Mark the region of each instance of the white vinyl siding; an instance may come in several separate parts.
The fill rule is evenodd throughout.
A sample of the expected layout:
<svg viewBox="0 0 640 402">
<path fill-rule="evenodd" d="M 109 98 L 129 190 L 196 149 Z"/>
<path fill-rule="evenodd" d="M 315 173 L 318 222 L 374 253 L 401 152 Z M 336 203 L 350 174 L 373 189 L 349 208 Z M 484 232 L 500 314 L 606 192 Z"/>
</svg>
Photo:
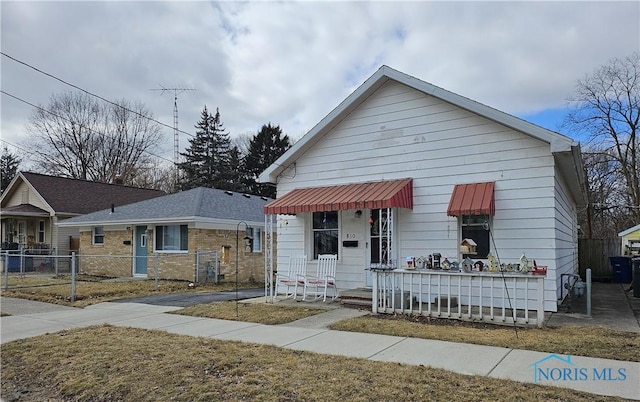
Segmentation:
<svg viewBox="0 0 640 402">
<path fill-rule="evenodd" d="M 556 263 L 557 208 L 554 163 L 549 144 L 489 120 L 393 81 L 389 81 L 322 137 L 295 164 L 290 170 L 281 175 L 278 184 L 278 198 L 294 188 L 326 186 L 371 181 L 413 178 L 414 206 L 412 210 L 398 209 L 394 219 L 398 231 L 394 236 L 398 259 L 407 256 L 424 256 L 436 252 L 455 258 L 458 254 L 459 228 L 457 218 L 447 216 L 447 208 L 455 184 L 495 181 L 496 214 L 491 220 L 495 243 L 500 259 L 505 262 L 517 262 L 522 253 L 553 270 Z M 304 243 L 304 213 L 294 217 L 280 216 L 278 220 L 278 256 L 293 255 L 309 248 Z M 343 288 L 363 287 L 364 264 L 354 258 L 352 263 L 340 261 L 336 276 Z M 556 298 L 553 284 L 545 284 L 548 309 L 555 311 Z"/>
</svg>

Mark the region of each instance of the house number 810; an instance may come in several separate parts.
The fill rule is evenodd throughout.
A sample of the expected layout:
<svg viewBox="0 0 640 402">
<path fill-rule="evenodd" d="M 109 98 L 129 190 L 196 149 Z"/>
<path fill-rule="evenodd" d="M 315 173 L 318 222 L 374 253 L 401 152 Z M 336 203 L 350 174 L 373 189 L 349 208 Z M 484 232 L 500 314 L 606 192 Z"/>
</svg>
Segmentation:
<svg viewBox="0 0 640 402">
<path fill-rule="evenodd" d="M 356 238 L 356 234 L 352 233 L 348 233 L 347 235 L 346 233 L 346 238 L 349 239 L 354 239 Z"/>
</svg>

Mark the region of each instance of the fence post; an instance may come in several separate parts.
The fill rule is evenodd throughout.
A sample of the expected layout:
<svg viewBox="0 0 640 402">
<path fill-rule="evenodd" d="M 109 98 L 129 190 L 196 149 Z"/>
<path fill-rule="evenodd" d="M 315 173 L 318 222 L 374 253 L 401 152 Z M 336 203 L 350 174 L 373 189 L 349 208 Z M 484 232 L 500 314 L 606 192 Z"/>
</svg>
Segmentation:
<svg viewBox="0 0 640 402">
<path fill-rule="evenodd" d="M 155 261 L 155 290 L 157 291 L 159 287 L 159 255 L 158 253 L 154 253 Z"/>
<path fill-rule="evenodd" d="M 587 268 L 586 271 L 586 286 L 587 292 L 586 290 L 587 296 L 587 310 L 586 315 L 591 316 L 591 301 L 592 279 L 592 275 L 591 268 Z"/>
<path fill-rule="evenodd" d="M 5 278 L 4 289 L 5 291 L 8 290 L 8 281 L 9 275 L 8 277 L 9 267 L 9 253 L 7 252 L 5 252 L 3 257 L 4 259 L 4 274 Z"/>
<path fill-rule="evenodd" d="M 195 253 L 195 282 L 198 283 L 199 283 L 199 270 L 200 264 L 199 266 L 200 259 L 200 255 L 199 250 L 196 250 Z"/>
<path fill-rule="evenodd" d="M 20 246 L 19 250 L 20 256 L 19 254 L 20 268 L 20 277 L 24 277 L 24 273 L 25 269 L 24 265 L 25 261 L 24 249 L 23 246 Z"/>
<path fill-rule="evenodd" d="M 75 270 L 76 266 L 76 256 L 75 252 L 72 252 L 71 259 L 71 301 L 75 303 L 76 297 L 76 274 Z"/>
<path fill-rule="evenodd" d="M 53 258 L 54 264 L 55 274 L 56 278 L 59 274 L 59 269 L 58 256 L 58 252 L 56 248 L 54 248 L 53 251 Z"/>
</svg>

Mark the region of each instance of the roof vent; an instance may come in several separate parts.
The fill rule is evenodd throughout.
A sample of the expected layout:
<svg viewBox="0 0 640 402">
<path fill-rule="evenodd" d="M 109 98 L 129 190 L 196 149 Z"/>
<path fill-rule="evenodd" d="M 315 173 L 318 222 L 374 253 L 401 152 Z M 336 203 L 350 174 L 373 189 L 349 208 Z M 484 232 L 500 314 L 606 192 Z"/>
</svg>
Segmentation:
<svg viewBox="0 0 640 402">
<path fill-rule="evenodd" d="M 269 199 L 267 198 L 268 197 L 262 196 L 260 198 L 265 201 L 266 201 Z"/>
<path fill-rule="evenodd" d="M 232 196 L 233 194 L 233 192 L 231 191 L 227 191 L 229 190 L 225 191 L 226 194 Z"/>
<path fill-rule="evenodd" d="M 249 198 L 250 198 L 250 195 L 245 193 L 246 194 L 243 194 L 244 197 Z"/>
</svg>

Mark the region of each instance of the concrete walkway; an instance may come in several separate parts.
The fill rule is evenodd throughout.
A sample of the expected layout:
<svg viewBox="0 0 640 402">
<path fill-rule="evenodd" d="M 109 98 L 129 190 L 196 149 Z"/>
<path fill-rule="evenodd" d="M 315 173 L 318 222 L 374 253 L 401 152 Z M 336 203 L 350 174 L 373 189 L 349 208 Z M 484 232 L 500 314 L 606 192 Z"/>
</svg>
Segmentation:
<svg viewBox="0 0 640 402">
<path fill-rule="evenodd" d="M 175 334 L 271 345 L 296 350 L 361 358 L 376 361 L 395 362 L 412 365 L 424 365 L 460 373 L 564 387 L 601 395 L 608 395 L 640 400 L 640 363 L 572 356 L 552 355 L 545 353 L 505 348 L 382 335 L 327 330 L 326 325 L 335 320 L 367 313 L 362 311 L 347 309 L 331 309 L 313 319 L 300 320 L 291 324 L 274 326 L 251 323 L 185 316 L 165 313 L 181 308 L 172 306 L 159 306 L 136 303 L 102 303 L 79 309 L 1 297 L 1 311 L 14 315 L 1 317 L 0 343 L 64 330 L 102 324 L 110 324 L 116 326 L 163 330 Z"/>
</svg>

